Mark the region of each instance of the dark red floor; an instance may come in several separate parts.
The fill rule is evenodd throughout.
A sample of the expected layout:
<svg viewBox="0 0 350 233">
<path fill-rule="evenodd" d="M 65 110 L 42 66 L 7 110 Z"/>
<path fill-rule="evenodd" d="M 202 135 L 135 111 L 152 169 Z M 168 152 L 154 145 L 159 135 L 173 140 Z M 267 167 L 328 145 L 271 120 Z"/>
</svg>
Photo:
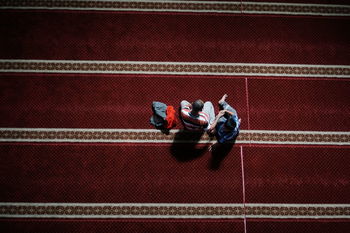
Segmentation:
<svg viewBox="0 0 350 233">
<path fill-rule="evenodd" d="M 349 80 L 344 79 L 336 80 L 312 80 L 260 79 L 249 79 L 248 83 L 250 126 L 251 129 L 272 130 L 294 130 L 339 131 L 350 131 L 350 113 L 349 102 L 350 84 Z"/>
<path fill-rule="evenodd" d="M 338 220 L 334 221 L 330 220 L 327 221 L 323 220 L 274 220 L 249 219 L 247 222 L 247 232 L 252 233 L 258 233 L 262 232 L 277 233 L 281 232 L 288 233 L 313 233 L 317 232 L 320 233 L 340 233 L 347 232 L 350 227 L 350 222 L 346 220 Z"/>
<path fill-rule="evenodd" d="M 51 202 L 126 203 L 130 202 L 145 203 L 242 203 L 242 181 L 239 148 L 234 148 L 221 165 L 219 170 L 212 169 L 212 158 L 206 147 L 194 149 L 182 146 L 130 145 L 93 146 L 89 145 L 32 145 L 14 144 L 8 145 L 0 144 L 0 165 L 1 171 L 0 184 L 2 188 L 0 202 Z"/>
<path fill-rule="evenodd" d="M 343 203 L 349 203 L 350 191 L 350 177 L 349 148 L 314 148 L 300 147 L 296 148 L 290 147 L 243 147 L 244 161 L 246 200 L 247 203 Z"/>
<path fill-rule="evenodd" d="M 24 232 L 28 233 L 35 232 L 80 232 L 145 232 L 158 232 L 162 231 L 167 232 L 191 232 L 216 233 L 219 228 L 221 232 L 233 233 L 237 232 L 244 233 L 244 227 L 243 220 L 154 220 L 69 220 L 65 220 L 21 219 L 14 220 L 0 219 L 0 228 L 8 232 Z M 273 220 L 249 219 L 247 222 L 247 232 L 281 232 L 292 233 L 296 232 L 305 233 L 312 233 L 316 232 L 325 233 L 340 233 L 347 232 L 350 226 L 349 221 L 345 220 Z"/>
<path fill-rule="evenodd" d="M 231 102 L 243 119 L 247 119 L 247 109 L 244 79 L 239 78 L 229 79 L 216 78 L 160 77 L 120 76 L 90 75 L 86 76 L 76 75 L 20 75 L 10 76 L 2 74 L 0 80 L 0 112 L 1 116 L 0 127 L 31 127 L 96 128 L 151 128 L 149 121 L 152 114 L 151 105 L 153 101 L 160 101 L 174 106 L 177 112 L 181 101 L 185 99 L 191 102 L 199 98 L 205 101 L 212 101 L 218 110 L 217 103 L 224 93 L 229 93 Z M 247 129 L 247 121 L 242 121 L 242 127 Z"/>
<path fill-rule="evenodd" d="M 348 147 L 268 146 L 244 146 L 242 151 L 237 145 L 225 156 L 212 155 L 205 147 L 195 149 L 187 145 L 127 144 L 59 144 L 1 143 L 0 148 L 0 202 L 11 202 L 166 203 L 275 203 L 350 204 L 350 168 Z M 176 13 L 172 14 L 156 13 L 61 11 L 26 11 L 2 10 L 0 17 L 0 59 L 37 59 L 139 61 L 265 63 L 350 65 L 350 35 L 346 32 L 350 17 L 331 17 L 207 14 Z M 15 74 L 0 74 L 0 127 L 117 128 L 150 128 L 151 102 L 158 99 L 176 107 L 183 98 L 192 101 L 199 98 L 215 102 L 225 93 L 229 94 L 229 101 L 237 110 L 242 120 L 241 129 L 349 131 L 349 81 L 344 79 L 330 79 L 285 77 L 230 77 L 111 75 Z M 0 231 L 9 232 L 246 232 L 329 232 L 347 232 L 350 220 L 248 219 L 245 226 L 243 219 L 229 220 L 178 220 L 122 219 L 97 220 L 17 219 L 0 219 Z M 336 4 L 341 3 L 348 4 L 347 0 L 305 0 L 312 3 Z M 290 0 L 287 2 L 305 2 L 302 0 Z"/>
<path fill-rule="evenodd" d="M 77 60 L 165 61 L 198 62 L 225 62 L 319 64 L 349 64 L 350 58 L 350 49 L 348 45 L 350 34 L 345 32 L 349 22 L 349 18 L 339 18 L 282 17 L 223 15 L 145 14 L 139 13 L 131 14 L 120 12 L 95 12 L 73 11 L 63 12 L 51 11 L 47 12 L 5 11 L 0 16 L 0 35 L 7 35 L 0 38 L 0 59 L 50 59 Z"/>
<path fill-rule="evenodd" d="M 149 233 L 164 232 L 175 233 L 179 232 L 188 233 L 196 232 L 201 233 L 217 233 L 218 228 L 223 233 L 240 233 L 244 232 L 243 224 L 243 220 L 204 220 L 206 221 L 198 220 L 127 220 L 129 221 L 121 220 L 65 220 L 61 221 L 53 220 L 13 220 L 9 221 L 5 219 L 0 219 L 0 228 L 7 232 L 26 233 L 48 232 L 59 233 L 63 232 L 70 233 L 77 232 L 82 233 L 86 232 L 103 233 L 107 232 L 126 233 L 131 233 L 140 232 Z"/>
<path fill-rule="evenodd" d="M 1 186 L 7 188 L 2 191 L 2 201 L 69 202 L 191 202 L 238 203 L 242 201 L 241 170 L 239 147 L 235 147 L 223 160 L 217 170 L 211 169 L 212 155 L 204 149 L 201 151 L 182 146 L 108 146 L 89 146 L 67 145 L 63 146 L 27 145 L 18 144 L 6 145 L 2 144 L 1 148 L 2 173 Z M 349 148 L 342 148 L 243 147 L 244 162 L 246 199 L 247 203 L 348 203 L 350 192 L 350 179 L 348 155 Z"/>
<path fill-rule="evenodd" d="M 180 101 L 185 99 L 191 102 L 197 99 L 213 102 L 218 112 L 217 102 L 225 92 L 229 94 L 228 102 L 235 108 L 242 119 L 241 129 L 268 130 L 348 131 L 350 127 L 349 119 L 350 115 L 350 109 L 348 105 L 348 93 L 350 93 L 350 82 L 345 79 L 324 80 L 318 79 L 311 80 L 294 78 L 285 79 L 247 78 L 248 96 L 246 91 L 245 78 L 207 77 L 186 77 L 182 76 L 176 77 L 120 75 L 55 75 L 51 74 L 35 75 L 18 74 L 18 75 L 2 74 L 0 81 L 0 112 L 2 116 L 0 120 L 0 127 L 93 128 L 151 128 L 148 118 L 152 115 L 151 106 L 152 101 L 160 101 L 173 106 L 178 110 Z M 249 106 L 249 115 L 248 110 L 247 99 Z"/>
</svg>

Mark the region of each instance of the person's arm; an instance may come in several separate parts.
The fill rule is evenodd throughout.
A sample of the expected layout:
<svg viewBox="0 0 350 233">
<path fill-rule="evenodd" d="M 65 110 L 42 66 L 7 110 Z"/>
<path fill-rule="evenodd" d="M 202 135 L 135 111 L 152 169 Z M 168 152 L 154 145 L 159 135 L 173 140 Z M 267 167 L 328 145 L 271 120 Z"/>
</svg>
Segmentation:
<svg viewBox="0 0 350 233">
<path fill-rule="evenodd" d="M 213 123 L 208 127 L 208 131 L 209 133 L 213 133 L 214 130 L 216 126 L 219 119 L 225 114 L 226 110 L 221 110 L 215 118 Z"/>
<path fill-rule="evenodd" d="M 228 114 L 233 115 L 231 116 L 236 115 L 234 113 L 227 110 L 225 110 Z"/>
</svg>

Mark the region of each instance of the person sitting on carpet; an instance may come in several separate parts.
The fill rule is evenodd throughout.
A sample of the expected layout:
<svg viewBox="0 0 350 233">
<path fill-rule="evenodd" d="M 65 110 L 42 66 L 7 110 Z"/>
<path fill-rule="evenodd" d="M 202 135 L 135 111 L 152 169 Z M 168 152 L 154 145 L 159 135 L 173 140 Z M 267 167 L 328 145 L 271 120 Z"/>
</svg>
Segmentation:
<svg viewBox="0 0 350 233">
<path fill-rule="evenodd" d="M 185 100 L 181 101 L 181 109 L 180 116 L 186 130 L 200 132 L 206 131 L 210 129 L 210 125 L 213 123 L 215 116 L 214 108 L 212 103 L 208 101 L 204 103 L 202 100 L 198 100 L 194 101 L 191 105 L 188 101 Z"/>
<path fill-rule="evenodd" d="M 209 147 L 209 150 L 212 150 L 213 145 L 217 143 L 221 144 L 234 142 L 239 133 L 239 128 L 241 121 L 242 120 L 238 118 L 237 111 L 230 106 L 226 101 L 226 98 L 229 96 L 225 93 L 222 98 L 219 101 L 219 106 L 221 110 L 215 119 L 208 132 L 216 135 L 217 140 L 214 144 Z"/>
</svg>

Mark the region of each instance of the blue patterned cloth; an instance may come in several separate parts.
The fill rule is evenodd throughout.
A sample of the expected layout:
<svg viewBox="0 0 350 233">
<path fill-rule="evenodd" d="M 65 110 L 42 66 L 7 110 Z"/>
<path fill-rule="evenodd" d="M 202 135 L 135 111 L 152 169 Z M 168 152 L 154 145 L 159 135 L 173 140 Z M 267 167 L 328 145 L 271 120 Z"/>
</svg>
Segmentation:
<svg viewBox="0 0 350 233">
<path fill-rule="evenodd" d="M 236 127 L 232 130 L 227 131 L 226 129 L 225 131 L 225 123 L 227 120 L 226 116 L 225 118 L 224 116 L 220 118 L 216 126 L 216 137 L 219 143 L 224 143 L 233 141 L 238 135 L 239 133 L 239 129 L 240 123 L 237 115 L 232 115 L 233 118 L 236 123 Z"/>
</svg>

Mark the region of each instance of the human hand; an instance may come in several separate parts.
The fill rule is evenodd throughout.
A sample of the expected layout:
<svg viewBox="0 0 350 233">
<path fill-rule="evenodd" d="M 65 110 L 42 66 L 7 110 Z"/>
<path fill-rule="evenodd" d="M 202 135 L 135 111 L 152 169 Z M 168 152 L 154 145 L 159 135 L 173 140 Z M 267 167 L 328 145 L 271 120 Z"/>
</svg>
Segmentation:
<svg viewBox="0 0 350 233">
<path fill-rule="evenodd" d="M 214 130 L 213 126 L 212 128 L 211 126 L 207 131 L 208 134 L 212 134 Z"/>
<path fill-rule="evenodd" d="M 222 110 L 218 113 L 218 117 L 221 117 L 225 115 L 226 111 L 227 110 Z"/>
</svg>

